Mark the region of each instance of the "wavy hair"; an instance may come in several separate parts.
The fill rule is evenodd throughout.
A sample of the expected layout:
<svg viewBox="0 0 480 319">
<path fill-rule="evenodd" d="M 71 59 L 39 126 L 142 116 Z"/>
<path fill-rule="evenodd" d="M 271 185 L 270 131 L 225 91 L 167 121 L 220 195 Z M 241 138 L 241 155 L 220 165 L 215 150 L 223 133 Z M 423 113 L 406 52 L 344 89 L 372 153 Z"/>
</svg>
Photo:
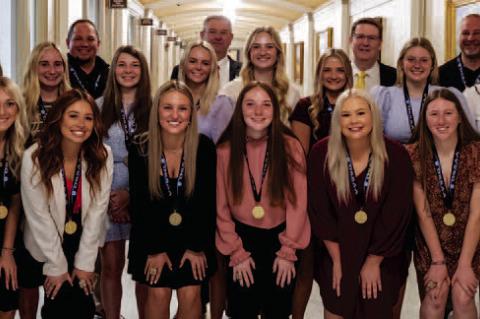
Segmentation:
<svg viewBox="0 0 480 319">
<path fill-rule="evenodd" d="M 190 54 L 193 49 L 199 47 L 204 49 L 208 51 L 210 56 L 210 71 L 206 82 L 204 91 L 199 101 L 200 106 L 198 110 L 200 114 L 204 115 L 208 114 L 209 110 L 215 99 L 217 95 L 219 88 L 219 73 L 218 69 L 217 58 L 214 48 L 207 41 L 199 40 L 188 45 L 182 57 L 180 62 L 179 75 L 179 80 L 182 81 L 188 85 L 189 81 L 188 77 L 186 75 L 185 70 L 187 66 Z"/>
<path fill-rule="evenodd" d="M 428 108 L 430 103 L 438 99 L 443 99 L 454 104 L 460 119 L 460 123 L 457 128 L 458 140 L 458 145 L 462 147 L 472 142 L 480 140 L 480 136 L 471 125 L 456 95 L 447 88 L 441 88 L 430 93 L 426 99 L 423 107 L 420 112 L 418 124 L 410 141 L 412 143 L 418 143 L 418 152 L 421 159 L 420 166 L 420 170 L 422 173 L 421 184 L 425 192 L 427 183 L 425 172 L 430 165 L 433 158 L 433 154 L 434 140 L 431 132 L 428 127 L 426 118 Z"/>
<path fill-rule="evenodd" d="M 405 75 L 402 64 L 406 54 L 409 49 L 416 47 L 420 47 L 425 49 L 429 54 L 431 58 L 432 62 L 432 68 L 429 77 L 429 84 L 438 84 L 439 77 L 438 64 L 435 51 L 431 43 L 427 38 L 421 37 L 414 37 L 405 43 L 400 52 L 399 56 L 397 60 L 397 74 L 396 85 L 402 86 L 405 79 Z"/>
<path fill-rule="evenodd" d="M 24 146 L 29 134 L 29 128 L 25 103 L 20 88 L 11 80 L 9 78 L 0 76 L 0 90 L 7 94 L 12 99 L 15 101 L 17 108 L 17 114 L 13 125 L 8 128 L 5 137 L 5 144 L 4 148 L 5 152 L 5 157 L 9 164 L 10 169 L 13 175 L 17 179 L 19 179 L 21 160 L 24 150 Z"/>
<path fill-rule="evenodd" d="M 160 159 L 164 149 L 162 141 L 162 129 L 159 123 L 159 117 L 158 110 L 163 97 L 168 93 L 173 92 L 177 92 L 187 97 L 190 102 L 191 115 L 190 119 L 190 123 L 187 128 L 183 148 L 183 154 L 185 166 L 185 194 L 187 197 L 193 194 L 195 184 L 196 170 L 196 161 L 199 139 L 196 110 L 192 94 L 186 84 L 176 80 L 172 80 L 167 82 L 158 89 L 153 100 L 153 106 L 150 111 L 148 137 L 148 145 L 148 186 L 152 198 L 163 198 L 163 192 L 161 186 L 161 170 Z"/>
<path fill-rule="evenodd" d="M 346 83 L 342 90 L 353 88 L 353 73 L 350 60 L 345 52 L 341 49 L 328 49 L 319 59 L 316 68 L 314 84 L 314 93 L 311 97 L 311 105 L 308 109 L 309 116 L 314 126 L 313 135 L 319 128 L 320 124 L 318 120 L 318 114 L 324 110 L 324 100 L 325 90 L 322 75 L 325 65 L 329 58 L 336 58 L 342 63 L 345 70 Z"/>
<path fill-rule="evenodd" d="M 383 134 L 383 130 L 380 112 L 374 102 L 365 90 L 350 89 L 343 92 L 337 100 L 337 104 L 332 113 L 332 123 L 328 146 L 326 166 L 328 169 L 331 179 L 335 185 L 338 200 L 346 204 L 351 198 L 351 193 L 347 161 L 346 157 L 348 150 L 345 140 L 341 130 L 340 119 L 343 106 L 347 100 L 356 98 L 364 100 L 369 106 L 372 118 L 372 130 L 369 136 L 371 149 L 370 184 L 367 190 L 367 194 L 371 195 L 376 201 L 379 197 L 383 186 L 385 165 L 388 161 L 388 157 Z"/>
<path fill-rule="evenodd" d="M 105 130 L 105 134 L 108 134 L 108 130 L 112 125 L 120 120 L 121 114 L 121 109 L 123 108 L 121 87 L 116 78 L 115 73 L 119 57 L 123 53 L 127 54 L 139 60 L 141 69 L 141 73 L 139 81 L 136 87 L 134 104 L 131 107 L 131 111 L 133 111 L 136 125 L 136 130 L 135 134 L 140 134 L 148 131 L 148 116 L 152 105 L 151 86 L 148 64 L 144 54 L 138 49 L 130 45 L 120 46 L 115 52 L 109 72 L 105 90 L 103 96 L 104 98 L 101 113 L 101 117 Z"/>
<path fill-rule="evenodd" d="M 248 38 L 244 48 L 244 63 L 240 73 L 244 87 L 250 82 L 255 80 L 254 73 L 255 66 L 253 64 L 250 58 L 250 53 L 251 47 L 257 35 L 264 32 L 270 35 L 277 51 L 276 62 L 274 66 L 274 72 L 271 85 L 277 97 L 280 107 L 280 117 L 283 122 L 287 124 L 289 116 L 294 105 L 291 106 L 287 105 L 287 95 L 289 87 L 289 82 L 285 68 L 285 54 L 283 51 L 280 37 L 277 31 L 271 26 L 267 26 L 263 27 L 256 27 Z"/>
<path fill-rule="evenodd" d="M 84 101 L 90 105 L 93 115 L 93 129 L 89 138 L 81 145 L 81 154 L 87 165 L 86 177 L 91 186 L 90 192 L 93 197 L 100 186 L 101 171 L 106 167 L 106 162 L 108 154 L 107 150 L 102 142 L 103 128 L 100 118 L 99 111 L 92 97 L 87 93 L 77 89 L 72 89 L 59 96 L 48 113 L 43 129 L 39 132 L 37 141 L 38 147 L 32 154 L 32 159 L 40 173 L 41 181 L 46 188 L 49 196 L 52 194 L 53 190 L 51 179 L 55 174 L 58 174 L 63 166 L 64 158 L 62 151 L 61 145 L 63 138 L 60 127 L 66 110 L 73 104 L 79 101 Z"/>
<path fill-rule="evenodd" d="M 69 76 L 67 64 L 67 61 L 57 46 L 52 42 L 42 42 L 35 46 L 31 53 L 28 61 L 26 67 L 23 79 L 23 93 L 27 109 L 28 118 L 30 125 L 38 125 L 41 121 L 39 111 L 37 106 L 40 98 L 40 85 L 37 70 L 42 54 L 48 49 L 55 49 L 61 57 L 64 70 L 64 73 L 61 81 L 58 87 L 58 94 L 60 95 L 71 89 L 69 80 Z"/>
<path fill-rule="evenodd" d="M 292 132 L 280 119 L 280 106 L 274 91 L 269 85 L 261 82 L 254 81 L 247 84 L 241 91 L 231 120 L 227 128 L 220 139 L 218 144 L 229 143 L 230 149 L 230 157 L 228 169 L 233 196 L 233 200 L 235 204 L 239 204 L 242 200 L 243 192 L 244 152 L 246 145 L 246 125 L 243 114 L 242 105 L 246 94 L 254 88 L 259 88 L 265 91 L 269 96 L 271 100 L 273 108 L 273 118 L 268 130 L 268 134 L 267 149 L 269 153 L 268 160 L 268 180 L 267 189 L 271 205 L 276 206 L 285 206 L 285 196 L 293 203 L 296 204 L 296 193 L 293 187 L 292 176 L 288 166 L 301 171 L 301 167 L 295 160 L 289 149 L 285 145 L 285 135 L 296 139 L 296 137 Z"/>
</svg>

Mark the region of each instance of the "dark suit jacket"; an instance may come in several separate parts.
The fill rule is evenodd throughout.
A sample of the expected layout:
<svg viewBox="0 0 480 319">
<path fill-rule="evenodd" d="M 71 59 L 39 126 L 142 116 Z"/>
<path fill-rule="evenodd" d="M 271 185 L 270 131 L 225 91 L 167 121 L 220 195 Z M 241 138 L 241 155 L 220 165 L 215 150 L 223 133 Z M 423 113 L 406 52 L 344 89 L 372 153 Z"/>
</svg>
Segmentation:
<svg viewBox="0 0 480 319">
<path fill-rule="evenodd" d="M 237 77 L 238 77 L 242 66 L 242 63 L 232 59 L 229 55 L 228 58 L 230 63 L 229 78 L 230 82 L 231 81 Z M 171 79 L 173 80 L 177 80 L 178 78 L 179 69 L 179 65 L 176 65 L 173 69 L 171 75 Z"/>
<path fill-rule="evenodd" d="M 382 63 L 379 63 L 380 69 L 380 85 L 383 86 L 392 86 L 395 84 L 397 75 L 396 70 L 395 68 L 389 66 Z"/>
</svg>

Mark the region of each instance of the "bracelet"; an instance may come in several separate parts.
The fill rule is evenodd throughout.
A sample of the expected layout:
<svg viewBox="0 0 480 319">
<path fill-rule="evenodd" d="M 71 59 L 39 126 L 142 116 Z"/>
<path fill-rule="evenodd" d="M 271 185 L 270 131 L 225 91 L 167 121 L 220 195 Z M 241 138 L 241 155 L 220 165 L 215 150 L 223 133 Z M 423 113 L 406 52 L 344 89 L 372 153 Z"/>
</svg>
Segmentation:
<svg viewBox="0 0 480 319">
<path fill-rule="evenodd" d="M 15 251 L 15 248 L 3 247 L 0 249 L 8 251 L 13 251 L 11 252 Z"/>
<path fill-rule="evenodd" d="M 431 262 L 431 266 L 435 266 L 446 265 L 446 261 L 444 260 L 441 260 L 437 261 L 433 261 Z"/>
</svg>

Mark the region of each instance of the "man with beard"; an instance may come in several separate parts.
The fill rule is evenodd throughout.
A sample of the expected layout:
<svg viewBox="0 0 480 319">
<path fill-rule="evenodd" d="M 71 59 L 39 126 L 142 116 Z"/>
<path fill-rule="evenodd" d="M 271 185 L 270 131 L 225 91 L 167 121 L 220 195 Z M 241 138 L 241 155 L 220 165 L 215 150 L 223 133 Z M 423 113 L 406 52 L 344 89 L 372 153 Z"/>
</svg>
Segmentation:
<svg viewBox="0 0 480 319">
<path fill-rule="evenodd" d="M 467 87 L 471 87 L 476 83 L 480 83 L 480 14 L 469 14 L 462 19 L 459 37 L 459 45 L 461 52 L 458 56 L 442 65 L 439 69 L 440 81 L 440 85 L 447 87 L 452 86 L 463 92 Z"/>
<path fill-rule="evenodd" d="M 69 74 L 72 87 L 84 90 L 88 92 L 95 99 L 103 95 L 108 75 L 109 66 L 104 60 L 97 55 L 100 43 L 98 32 L 93 22 L 87 19 L 81 19 L 76 21 L 70 26 L 66 42 L 69 50 L 68 54 Z"/>
<path fill-rule="evenodd" d="M 219 15 L 208 16 L 204 21 L 203 29 L 200 33 L 201 39 L 210 43 L 213 47 L 217 56 L 217 62 L 219 67 L 220 87 L 238 76 L 242 65 L 240 62 L 234 60 L 227 55 L 233 36 L 231 22 L 227 17 Z M 179 66 L 177 64 L 172 71 L 171 79 L 178 79 Z"/>
</svg>

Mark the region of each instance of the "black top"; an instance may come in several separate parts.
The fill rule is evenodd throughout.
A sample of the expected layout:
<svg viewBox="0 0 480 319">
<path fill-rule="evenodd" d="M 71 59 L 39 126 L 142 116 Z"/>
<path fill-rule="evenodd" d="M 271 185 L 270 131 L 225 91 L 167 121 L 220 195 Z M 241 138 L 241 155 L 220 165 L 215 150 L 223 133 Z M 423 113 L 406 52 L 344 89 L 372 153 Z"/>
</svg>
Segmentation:
<svg viewBox="0 0 480 319">
<path fill-rule="evenodd" d="M 96 55 L 95 65 L 94 69 L 87 75 L 81 68 L 78 60 L 69 54 L 67 54 L 68 59 L 69 71 L 70 82 L 72 87 L 75 88 L 85 90 L 95 99 L 96 99 L 103 95 L 104 90 L 106 86 L 107 78 L 108 78 L 109 66 L 103 59 Z"/>
<path fill-rule="evenodd" d="M 380 85 L 383 86 L 391 86 L 395 85 L 397 74 L 396 69 L 390 66 L 386 65 L 382 63 L 379 63 L 380 71 Z"/>
<path fill-rule="evenodd" d="M 317 141 L 329 135 L 331 120 L 331 113 L 324 107 L 319 113 L 317 117 L 319 124 L 318 128 L 314 133 L 314 125 L 310 117 L 308 110 L 312 103 L 310 97 L 306 97 L 301 99 L 300 99 L 289 118 L 290 121 L 297 121 L 302 123 L 310 127 L 311 131 L 310 142 L 310 148 Z"/>
<path fill-rule="evenodd" d="M 237 77 L 238 77 L 242 66 L 242 63 L 232 59 L 229 55 L 228 58 L 230 63 L 229 76 L 229 81 L 231 81 Z M 173 69 L 171 75 L 171 80 L 176 80 L 178 79 L 179 69 L 179 65 L 176 65 Z"/>
<path fill-rule="evenodd" d="M 6 181 L 4 186 L 4 171 L 3 160 L 0 160 L 0 203 L 8 208 L 11 206 L 11 201 L 13 196 L 20 193 L 20 185 L 16 178 L 12 175 L 10 170 L 7 175 L 8 177 L 8 181 Z M 7 218 L 3 219 L 0 219 L 0 247 L 4 246 L 3 245 L 5 226 Z"/>
<path fill-rule="evenodd" d="M 182 223 L 177 226 L 172 226 L 169 222 L 169 217 L 173 210 L 173 198 L 152 199 L 148 187 L 148 158 L 137 147 L 132 147 L 129 153 L 130 200 L 132 215 L 132 226 L 130 238 L 129 260 L 130 258 L 129 272 L 133 274 L 143 271 L 147 255 L 152 255 L 166 252 L 169 257 L 183 255 L 185 250 L 205 253 L 209 261 L 214 261 L 214 245 L 216 221 L 216 199 L 215 195 L 216 183 L 216 151 L 213 142 L 204 136 L 200 135 L 197 154 L 195 188 L 190 198 L 181 197 L 176 200 L 177 210 L 182 216 Z M 170 181 L 172 186 L 176 185 L 176 179 Z M 209 267 L 215 268 L 215 265 L 209 262 Z"/>
<path fill-rule="evenodd" d="M 441 86 L 448 87 L 455 87 L 461 92 L 465 91 L 465 86 L 463 82 L 457 61 L 457 56 L 439 67 L 439 81 Z M 476 70 L 472 70 L 464 66 L 463 68 L 466 82 L 468 87 L 473 86 L 476 80 L 480 75 L 480 67 Z"/>
</svg>

